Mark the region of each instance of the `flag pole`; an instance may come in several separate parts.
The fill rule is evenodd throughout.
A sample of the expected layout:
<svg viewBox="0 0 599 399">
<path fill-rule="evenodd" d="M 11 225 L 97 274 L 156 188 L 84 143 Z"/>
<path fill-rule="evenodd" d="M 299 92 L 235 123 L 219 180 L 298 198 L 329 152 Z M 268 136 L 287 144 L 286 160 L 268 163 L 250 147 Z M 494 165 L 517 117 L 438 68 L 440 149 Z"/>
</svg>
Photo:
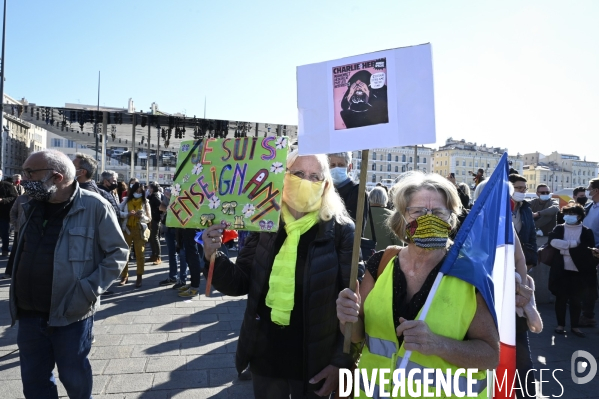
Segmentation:
<svg viewBox="0 0 599 399">
<path fill-rule="evenodd" d="M 362 160 L 366 160 L 366 165 L 362 165 L 360 169 L 360 176 L 358 192 L 358 198 L 354 236 L 351 269 L 349 283 L 350 290 L 356 292 L 359 259 L 360 253 L 361 233 L 362 233 L 365 199 L 367 172 L 367 162 L 369 154 L 369 149 L 360 151 Z M 350 353 L 352 328 L 353 323 L 345 323 L 344 334 L 344 353 Z"/>
</svg>

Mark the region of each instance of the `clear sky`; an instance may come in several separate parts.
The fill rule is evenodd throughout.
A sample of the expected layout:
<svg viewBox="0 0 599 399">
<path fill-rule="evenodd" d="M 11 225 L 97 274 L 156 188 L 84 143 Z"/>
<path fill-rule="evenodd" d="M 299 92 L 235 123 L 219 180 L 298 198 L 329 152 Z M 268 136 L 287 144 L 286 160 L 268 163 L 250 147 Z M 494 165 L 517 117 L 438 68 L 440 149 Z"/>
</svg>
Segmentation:
<svg viewBox="0 0 599 399">
<path fill-rule="evenodd" d="M 300 1 L 130 0 L 8 0 L 6 35 L 6 93 L 17 99 L 24 97 L 39 105 L 62 106 L 66 103 L 96 104 L 97 100 L 97 75 L 102 72 L 100 105 L 125 107 L 132 96 L 138 109 L 147 111 L 154 100 L 163 111 L 202 116 L 206 97 L 208 118 L 289 124 L 297 124 L 296 66 L 374 51 L 430 42 L 432 46 L 438 146 L 448 137 L 508 148 L 511 154 L 538 151 L 547 154 L 557 150 L 599 162 L 599 0 L 567 2 L 550 0 L 504 1 L 353 1 L 304 0 Z"/>
</svg>

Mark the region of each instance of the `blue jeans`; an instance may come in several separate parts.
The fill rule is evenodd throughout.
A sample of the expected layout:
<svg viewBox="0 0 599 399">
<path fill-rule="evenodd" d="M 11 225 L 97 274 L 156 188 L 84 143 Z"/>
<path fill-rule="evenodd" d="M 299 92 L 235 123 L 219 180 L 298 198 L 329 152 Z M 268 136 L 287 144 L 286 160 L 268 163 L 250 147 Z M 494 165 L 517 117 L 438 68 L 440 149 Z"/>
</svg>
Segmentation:
<svg viewBox="0 0 599 399">
<path fill-rule="evenodd" d="M 17 342 L 19 349 L 21 373 L 24 394 L 27 399 L 55 399 L 59 397 L 53 371 L 56 364 L 60 379 L 70 399 L 90 399 L 93 385 L 92 370 L 88 357 L 91 347 L 93 323 L 93 317 L 61 327 L 49 327 L 46 319 L 39 317 L 24 317 L 18 320 L 18 329 Z"/>
<path fill-rule="evenodd" d="M 196 230 L 194 229 L 183 229 L 182 235 L 183 237 L 183 247 L 185 248 L 186 258 L 191 276 L 191 287 L 198 289 L 200 285 L 200 278 L 201 270 L 204 265 L 204 254 L 203 247 L 197 244 L 195 240 Z"/>
<path fill-rule="evenodd" d="M 182 247 L 177 255 L 176 248 L 176 242 L 175 238 L 176 230 L 175 228 L 168 228 L 165 236 L 165 240 L 167 245 L 169 261 L 169 278 L 173 279 L 173 280 L 177 279 L 177 271 L 178 261 L 180 266 L 178 279 L 183 282 L 187 281 L 186 280 L 187 272 L 188 267 L 186 259 L 185 249 L 182 245 Z"/>
<path fill-rule="evenodd" d="M 9 250 L 10 227 L 10 225 L 9 221 L 5 220 L 0 220 L 0 238 L 2 241 L 2 246 L 1 248 L 2 252 L 8 252 Z"/>
</svg>

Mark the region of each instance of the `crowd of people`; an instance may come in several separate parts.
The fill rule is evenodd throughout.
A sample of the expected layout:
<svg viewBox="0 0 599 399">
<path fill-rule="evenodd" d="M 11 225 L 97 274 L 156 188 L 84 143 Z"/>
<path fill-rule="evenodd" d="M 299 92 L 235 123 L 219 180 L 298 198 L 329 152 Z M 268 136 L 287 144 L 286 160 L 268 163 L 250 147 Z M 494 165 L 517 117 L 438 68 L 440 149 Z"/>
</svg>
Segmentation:
<svg viewBox="0 0 599 399">
<path fill-rule="evenodd" d="M 407 350 L 413 351 L 410 362 L 420 366 L 456 370 L 460 368 L 494 369 L 499 360 L 499 337 L 491 312 L 473 285 L 454 277 L 444 276 L 432 301 L 426 322 L 417 319 L 458 228 L 487 182 L 481 170 L 473 176 L 473 199 L 468 185 L 457 183 L 454 176 L 408 172 L 390 189 L 382 185 L 365 194 L 361 236 L 362 253 L 356 291 L 349 288 L 359 189 L 351 176 L 351 153 L 301 156 L 295 150 L 289 154 L 283 188 L 280 229 L 276 232 L 239 232 L 237 259 L 230 259 L 227 248 L 235 235 L 218 222 L 202 231 L 200 240 L 194 228 L 166 228 L 171 191 L 155 183 L 144 185 L 136 179 L 120 183 L 115 171 L 103 171 L 96 183 L 97 161 L 81 153 L 72 160 L 59 151 L 46 150 L 34 153 L 24 162 L 22 174 L 0 182 L 0 236 L 3 256 L 9 256 L 4 277 L 11 279 L 10 306 L 13 325 L 18 321 L 18 343 L 24 394 L 26 398 L 58 397 L 52 370 L 56 367 L 70 398 L 90 398 L 93 380 L 88 356 L 93 340 L 93 316 L 112 283 L 127 285 L 131 266 L 135 265 L 135 289 L 142 286 L 146 263 L 162 264 L 161 237 L 167 242 L 168 274 L 159 285 L 171 287 L 184 299 L 198 296 L 202 271 L 213 255 L 215 259 L 212 285 L 225 295 L 248 297 L 234 363 L 240 375 L 252 379 L 255 398 L 313 398 L 333 395 L 338 386 L 339 369 L 357 367 L 364 369 L 395 368 Z M 526 312 L 513 311 L 516 318 L 517 369 L 522 376 L 533 367 L 527 332 L 539 332 L 539 318 L 534 307 L 533 281 L 526 271 L 539 266 L 537 238 L 547 236 L 548 246 L 555 249 L 548 288 L 556 297 L 557 334 L 565 333 L 565 316 L 569 305 L 571 332 L 584 338 L 582 327 L 595 324 L 599 230 L 599 178 L 573 191 L 574 201 L 561 209 L 545 184 L 537 186 L 537 199 L 525 201 L 526 178 L 511 170 L 510 183 L 513 226 L 516 234 L 515 269 L 517 276 L 516 306 Z M 346 323 L 353 322 L 350 354 L 343 351 L 343 331 Z M 475 374 L 477 393 L 486 394 L 486 372 Z M 13 247 L 9 248 L 10 227 L 14 228 Z"/>
</svg>

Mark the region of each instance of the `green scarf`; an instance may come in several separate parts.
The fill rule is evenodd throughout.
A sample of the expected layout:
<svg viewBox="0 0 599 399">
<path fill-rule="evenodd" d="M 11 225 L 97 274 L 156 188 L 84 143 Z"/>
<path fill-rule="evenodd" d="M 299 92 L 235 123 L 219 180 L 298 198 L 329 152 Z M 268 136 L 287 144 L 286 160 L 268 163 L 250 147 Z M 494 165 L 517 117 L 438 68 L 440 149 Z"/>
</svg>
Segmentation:
<svg viewBox="0 0 599 399">
<path fill-rule="evenodd" d="M 266 305 L 271 308 L 271 319 L 275 324 L 286 326 L 290 324 L 290 315 L 294 305 L 295 281 L 295 272 L 297 257 L 297 252 L 300 236 L 306 232 L 318 222 L 318 211 L 311 212 L 296 220 L 291 214 L 285 203 L 283 203 L 282 210 L 282 216 L 285 223 L 285 228 L 287 236 L 274 261 L 272 270 L 269 281 L 269 289 L 266 298 Z"/>
</svg>

